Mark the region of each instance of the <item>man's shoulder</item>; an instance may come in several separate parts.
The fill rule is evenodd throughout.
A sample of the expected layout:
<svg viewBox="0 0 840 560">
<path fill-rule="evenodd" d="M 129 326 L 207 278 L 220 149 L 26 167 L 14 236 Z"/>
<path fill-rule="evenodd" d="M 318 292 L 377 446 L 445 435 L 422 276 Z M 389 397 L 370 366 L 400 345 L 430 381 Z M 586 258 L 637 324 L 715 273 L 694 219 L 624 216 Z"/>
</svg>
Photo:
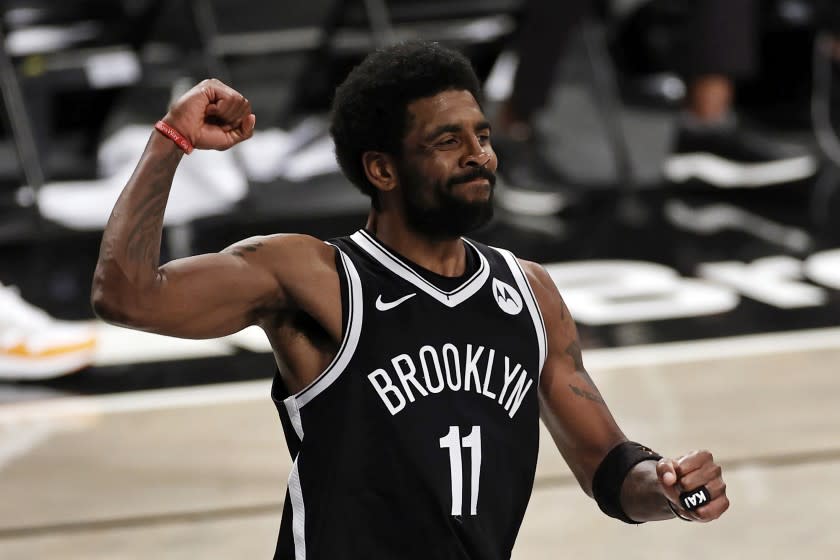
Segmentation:
<svg viewBox="0 0 840 560">
<path fill-rule="evenodd" d="M 517 257 L 516 258 L 525 274 L 527 280 L 534 292 L 536 298 L 541 307 L 554 304 L 562 300 L 556 286 L 549 273 L 544 266 L 536 262 Z"/>
<path fill-rule="evenodd" d="M 525 259 L 519 257 L 515 257 L 525 273 L 528 276 L 529 280 L 537 278 L 543 279 L 548 277 L 548 273 L 542 265 L 533 261 Z"/>
<path fill-rule="evenodd" d="M 250 237 L 237 242 L 229 247 L 226 251 L 233 249 L 240 249 L 244 247 L 263 247 L 269 251 L 277 252 L 296 253 L 306 253 L 333 252 L 327 243 L 315 237 L 309 235 L 296 233 L 274 233 L 276 234 L 260 235 Z"/>
<path fill-rule="evenodd" d="M 260 263 L 273 268 L 277 265 L 286 268 L 290 263 L 304 269 L 332 263 L 334 259 L 335 249 L 327 243 L 311 235 L 292 233 L 276 233 L 278 234 L 261 235 L 250 237 L 237 242 L 222 251 L 228 253 L 243 257 L 250 261 L 263 261 Z"/>
</svg>

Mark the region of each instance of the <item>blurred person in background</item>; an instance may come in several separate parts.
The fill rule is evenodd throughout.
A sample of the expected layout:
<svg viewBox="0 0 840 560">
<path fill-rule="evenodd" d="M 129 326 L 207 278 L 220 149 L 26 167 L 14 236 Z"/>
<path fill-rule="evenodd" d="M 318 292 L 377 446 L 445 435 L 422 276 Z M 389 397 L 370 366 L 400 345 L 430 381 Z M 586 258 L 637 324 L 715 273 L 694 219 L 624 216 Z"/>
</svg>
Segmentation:
<svg viewBox="0 0 840 560">
<path fill-rule="evenodd" d="M 48 379 L 75 372 L 92 364 L 96 347 L 97 335 L 90 321 L 61 321 L 23 299 L 18 288 L 14 286 L 0 284 L 0 380 L 25 380 Z"/>
<path fill-rule="evenodd" d="M 739 121 L 733 108 L 737 81 L 754 77 L 758 68 L 759 0 L 692 0 L 688 5 L 686 34 L 688 49 L 683 53 L 684 67 L 679 69 L 687 83 L 687 91 L 670 157 L 665 162 L 663 171 L 666 179 L 675 182 L 697 179 L 717 187 L 756 187 L 804 179 L 816 172 L 815 160 L 807 151 L 749 131 Z M 520 31 L 515 46 L 519 61 L 510 97 L 500 106 L 496 131 L 500 150 L 508 159 L 500 171 L 510 196 L 500 196 L 498 202 L 508 210 L 537 215 L 553 214 L 565 207 L 571 185 L 562 172 L 542 155 L 535 116 L 546 104 L 555 79 L 556 64 L 565 54 L 571 35 L 593 9 L 593 0 L 558 2 L 552 0 L 526 0 Z M 561 145 L 548 150 L 563 150 Z M 506 204 L 515 198 L 516 205 Z"/>
<path fill-rule="evenodd" d="M 666 460 L 643 445 L 626 440 L 583 365 L 575 323 L 547 272 L 539 265 L 462 237 L 490 220 L 497 159 L 490 142 L 490 125 L 481 109 L 479 81 L 466 57 L 434 43 L 403 43 L 375 52 L 354 69 L 335 93 L 331 128 L 338 160 L 346 177 L 372 200 L 365 228 L 327 243 L 305 235 L 273 235 L 247 239 L 216 254 L 197 255 L 159 265 L 163 217 L 174 175 L 181 159 L 194 148 L 225 150 L 252 137 L 255 121 L 250 104 L 240 93 L 214 79 L 200 83 L 175 102 L 153 131 L 135 172 L 121 194 L 104 233 L 92 291 L 93 309 L 105 320 L 132 328 L 191 339 L 224 336 L 250 325 L 261 325 L 272 345 L 278 368 L 272 391 L 293 461 L 275 558 L 509 558 L 533 487 L 541 416 L 581 486 L 607 514 L 628 523 L 670 519 L 713 521 L 729 506 L 720 468 L 708 451 L 697 451 Z"/>
</svg>

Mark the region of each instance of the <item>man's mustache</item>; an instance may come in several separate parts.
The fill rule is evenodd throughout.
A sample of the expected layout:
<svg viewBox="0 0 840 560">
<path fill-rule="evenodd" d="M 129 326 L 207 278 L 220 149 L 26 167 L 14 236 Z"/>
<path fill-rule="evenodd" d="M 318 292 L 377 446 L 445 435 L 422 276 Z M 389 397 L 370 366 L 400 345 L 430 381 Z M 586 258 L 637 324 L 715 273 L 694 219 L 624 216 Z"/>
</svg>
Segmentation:
<svg viewBox="0 0 840 560">
<path fill-rule="evenodd" d="M 496 182 L 496 174 L 485 167 L 478 167 L 463 175 L 451 178 L 448 182 L 449 186 L 453 186 L 458 184 L 467 183 L 479 179 L 486 179 L 492 188 Z"/>
</svg>

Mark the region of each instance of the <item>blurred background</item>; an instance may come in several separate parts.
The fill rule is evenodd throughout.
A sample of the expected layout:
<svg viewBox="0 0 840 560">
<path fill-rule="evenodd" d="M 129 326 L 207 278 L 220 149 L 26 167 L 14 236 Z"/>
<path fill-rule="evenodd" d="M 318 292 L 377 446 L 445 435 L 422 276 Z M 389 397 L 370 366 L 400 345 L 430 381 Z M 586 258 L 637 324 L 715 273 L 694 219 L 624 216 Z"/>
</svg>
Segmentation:
<svg viewBox="0 0 840 560">
<path fill-rule="evenodd" d="M 840 4 L 833 0 L 257 0 L 0 0 L 0 497 L 0 558 L 267 558 L 273 553 L 290 463 L 268 388 L 275 367 L 264 335 L 249 329 L 223 339 L 188 342 L 106 326 L 92 317 L 89 292 L 102 229 L 153 128 L 172 100 L 205 77 L 218 77 L 249 97 L 258 119 L 255 136 L 228 152 L 195 152 L 180 166 L 165 220 L 163 260 L 217 250 L 250 235 L 298 231 L 326 239 L 363 227 L 369 202 L 339 174 L 327 129 L 332 92 L 353 66 L 376 47 L 415 38 L 439 41 L 469 55 L 485 86 L 483 105 L 493 124 L 493 144 L 500 158 L 494 220 L 474 237 L 546 265 L 578 323 L 589 369 L 628 436 L 674 456 L 698 447 L 711 448 L 728 472 L 733 511 L 708 528 L 670 522 L 629 529 L 603 517 L 578 488 L 548 437 L 543 445 L 534 496 L 513 558 L 741 558 L 837 558 L 840 540 L 829 520 L 840 513 L 840 379 L 836 380 L 840 343 Z"/>
</svg>

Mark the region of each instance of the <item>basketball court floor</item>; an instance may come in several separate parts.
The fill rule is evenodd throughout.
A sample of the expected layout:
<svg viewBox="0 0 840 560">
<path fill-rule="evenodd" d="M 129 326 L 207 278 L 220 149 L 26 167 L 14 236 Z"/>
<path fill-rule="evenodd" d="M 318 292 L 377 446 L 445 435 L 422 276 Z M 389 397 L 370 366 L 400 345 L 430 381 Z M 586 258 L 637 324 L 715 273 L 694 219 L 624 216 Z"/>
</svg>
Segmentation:
<svg viewBox="0 0 840 560">
<path fill-rule="evenodd" d="M 840 384 L 837 379 L 840 356 L 840 328 L 821 329 L 592 350 L 583 357 L 626 434 L 671 455 L 708 447 L 724 467 L 732 509 L 709 526 L 672 520 L 633 528 L 602 516 L 596 505 L 581 492 L 549 438 L 543 436 L 535 488 L 513 557 L 520 560 L 560 558 L 805 559 L 827 559 L 840 557 L 840 533 L 835 529 L 840 510 Z M 269 558 L 273 551 L 290 465 L 266 379 L 93 396 L 64 396 L 20 401 L 0 407 L 0 555 L 4 560 L 61 559 L 220 558 Z"/>
</svg>

